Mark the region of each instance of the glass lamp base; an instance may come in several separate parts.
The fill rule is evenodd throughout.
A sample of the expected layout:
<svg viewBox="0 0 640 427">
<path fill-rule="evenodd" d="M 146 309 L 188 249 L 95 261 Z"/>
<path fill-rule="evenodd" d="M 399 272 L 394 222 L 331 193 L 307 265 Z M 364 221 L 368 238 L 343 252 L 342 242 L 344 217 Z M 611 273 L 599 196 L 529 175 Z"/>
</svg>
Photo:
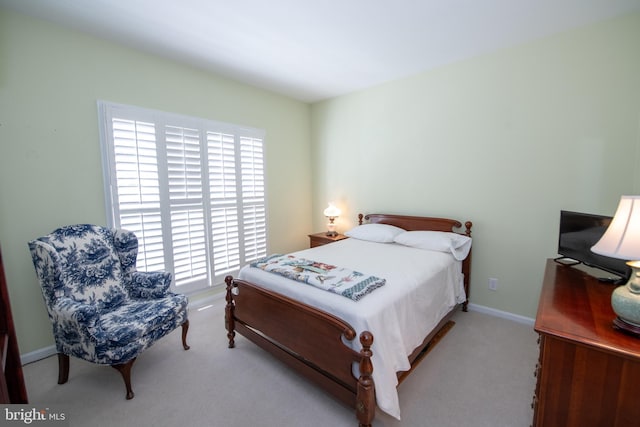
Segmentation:
<svg viewBox="0 0 640 427">
<path fill-rule="evenodd" d="M 614 321 L 614 327 L 630 334 L 640 337 L 640 264 L 636 261 L 627 263 L 632 269 L 631 275 L 627 284 L 617 287 L 613 292 L 611 298 L 612 309 L 618 317 Z"/>
<path fill-rule="evenodd" d="M 334 237 L 338 235 L 338 233 L 336 231 L 336 226 L 334 223 L 335 218 L 333 217 L 329 217 L 329 222 L 327 225 L 327 230 L 328 230 L 326 234 L 329 237 Z"/>
</svg>

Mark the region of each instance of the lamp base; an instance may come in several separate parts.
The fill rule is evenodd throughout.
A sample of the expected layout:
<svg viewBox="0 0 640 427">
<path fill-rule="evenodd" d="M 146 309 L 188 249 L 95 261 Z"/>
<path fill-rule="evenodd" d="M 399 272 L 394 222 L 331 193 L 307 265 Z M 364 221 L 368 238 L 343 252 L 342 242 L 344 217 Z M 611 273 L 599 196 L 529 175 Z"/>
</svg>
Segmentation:
<svg viewBox="0 0 640 427">
<path fill-rule="evenodd" d="M 622 331 L 638 337 L 640 337 L 640 263 L 636 261 L 626 263 L 631 267 L 632 271 L 627 284 L 616 288 L 612 293 L 611 298 L 611 306 L 617 317 L 614 321 L 614 327 Z"/>
<path fill-rule="evenodd" d="M 617 317 L 613 322 L 614 328 L 618 329 L 626 333 L 634 336 L 640 338 L 640 326 L 628 322 L 619 317 Z"/>
<path fill-rule="evenodd" d="M 326 236 L 331 237 L 335 237 L 339 234 L 335 231 L 327 231 Z"/>
</svg>

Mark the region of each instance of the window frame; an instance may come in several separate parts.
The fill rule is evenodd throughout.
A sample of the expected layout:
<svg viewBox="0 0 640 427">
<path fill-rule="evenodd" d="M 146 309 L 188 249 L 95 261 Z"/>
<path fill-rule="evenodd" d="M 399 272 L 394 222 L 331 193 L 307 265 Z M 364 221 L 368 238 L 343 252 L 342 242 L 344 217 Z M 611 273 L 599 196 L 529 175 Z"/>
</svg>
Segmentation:
<svg viewBox="0 0 640 427">
<path fill-rule="evenodd" d="M 98 100 L 98 113 L 107 223 L 109 227 L 122 228 L 123 211 L 127 216 L 126 208 L 121 212 L 121 198 L 127 196 L 118 193 L 118 174 L 114 133 L 114 119 L 124 122 L 133 122 L 136 130 L 138 124 L 152 124 L 154 129 L 159 210 L 163 269 L 173 273 L 171 289 L 183 293 L 197 292 L 222 284 L 226 275 L 236 275 L 242 266 L 268 253 L 268 245 L 266 175 L 266 147 L 265 130 L 133 106 Z M 192 130 L 191 136 L 197 134 L 199 145 L 199 160 L 201 196 L 191 199 L 186 188 L 183 200 L 171 195 L 168 155 L 172 141 L 166 140 L 169 127 L 175 130 Z M 205 276 L 191 280 L 180 278 L 181 269 L 176 270 L 174 242 L 176 230 L 173 214 L 180 210 L 181 205 L 184 211 L 201 209 L 203 217 Z M 227 202 L 220 202 L 220 197 L 213 197 L 212 178 L 210 155 L 215 143 L 210 137 L 216 136 L 226 140 L 228 154 L 229 136 L 233 137 L 232 145 L 234 153 L 235 195 Z M 227 229 L 237 229 L 237 263 L 234 256 L 223 256 L 229 249 L 229 245 L 225 246 L 222 258 L 235 260 L 228 268 L 218 271 L 214 262 L 219 253 L 214 253 L 215 238 L 220 239 L 220 235 L 214 236 L 214 225 L 222 225 L 225 238 L 232 234 Z M 260 154 L 251 158 L 257 163 L 250 165 L 251 177 L 256 177 L 256 196 L 249 202 L 245 196 L 243 183 L 246 177 L 243 171 L 244 151 L 248 144 Z M 246 240 L 250 234 L 245 228 L 246 221 L 252 221 L 258 230 L 251 257 L 247 251 Z M 145 270 L 147 265 L 146 256 L 143 243 L 144 239 L 139 237 L 138 269 Z M 226 222 L 227 215 L 217 219 L 214 213 L 226 209 L 236 213 L 236 228 Z M 130 214 L 143 216 L 144 209 L 133 208 Z M 136 150 L 140 147 L 137 133 L 133 139 Z M 246 206 L 252 207 L 253 216 L 247 217 Z M 191 236 L 190 231 L 186 245 L 190 246 Z"/>
</svg>

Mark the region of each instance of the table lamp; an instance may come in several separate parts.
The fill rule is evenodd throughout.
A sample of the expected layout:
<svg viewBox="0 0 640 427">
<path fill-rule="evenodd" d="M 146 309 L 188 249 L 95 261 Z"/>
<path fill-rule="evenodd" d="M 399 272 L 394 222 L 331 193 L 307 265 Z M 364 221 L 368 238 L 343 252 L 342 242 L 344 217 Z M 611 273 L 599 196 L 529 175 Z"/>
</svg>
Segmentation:
<svg viewBox="0 0 640 427">
<path fill-rule="evenodd" d="M 609 226 L 602 237 L 591 249 L 594 253 L 619 259 L 630 260 L 626 263 L 631 269 L 631 274 L 626 284 L 615 289 L 611 298 L 612 308 L 618 317 L 614 321 L 614 326 L 633 335 L 640 337 L 640 196 L 622 196 L 615 214 Z"/>
<path fill-rule="evenodd" d="M 328 236 L 333 237 L 337 236 L 336 228 L 334 222 L 335 218 L 339 216 L 341 212 L 336 206 L 329 202 L 329 206 L 324 210 L 324 215 L 329 219 L 329 223 L 327 225 L 328 230 L 326 234 Z"/>
</svg>

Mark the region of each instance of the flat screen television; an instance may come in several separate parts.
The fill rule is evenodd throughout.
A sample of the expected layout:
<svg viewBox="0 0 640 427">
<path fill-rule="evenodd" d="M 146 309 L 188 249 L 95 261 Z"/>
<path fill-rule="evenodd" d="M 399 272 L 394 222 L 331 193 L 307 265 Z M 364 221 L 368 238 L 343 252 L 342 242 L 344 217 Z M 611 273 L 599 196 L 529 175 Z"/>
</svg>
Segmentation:
<svg viewBox="0 0 640 427">
<path fill-rule="evenodd" d="M 567 259 L 609 272 L 623 279 L 628 279 L 631 269 L 626 265 L 626 261 L 596 254 L 590 250 L 603 235 L 611 221 L 613 217 L 561 210 L 558 245 L 558 252 L 561 256 L 558 260 Z"/>
</svg>

